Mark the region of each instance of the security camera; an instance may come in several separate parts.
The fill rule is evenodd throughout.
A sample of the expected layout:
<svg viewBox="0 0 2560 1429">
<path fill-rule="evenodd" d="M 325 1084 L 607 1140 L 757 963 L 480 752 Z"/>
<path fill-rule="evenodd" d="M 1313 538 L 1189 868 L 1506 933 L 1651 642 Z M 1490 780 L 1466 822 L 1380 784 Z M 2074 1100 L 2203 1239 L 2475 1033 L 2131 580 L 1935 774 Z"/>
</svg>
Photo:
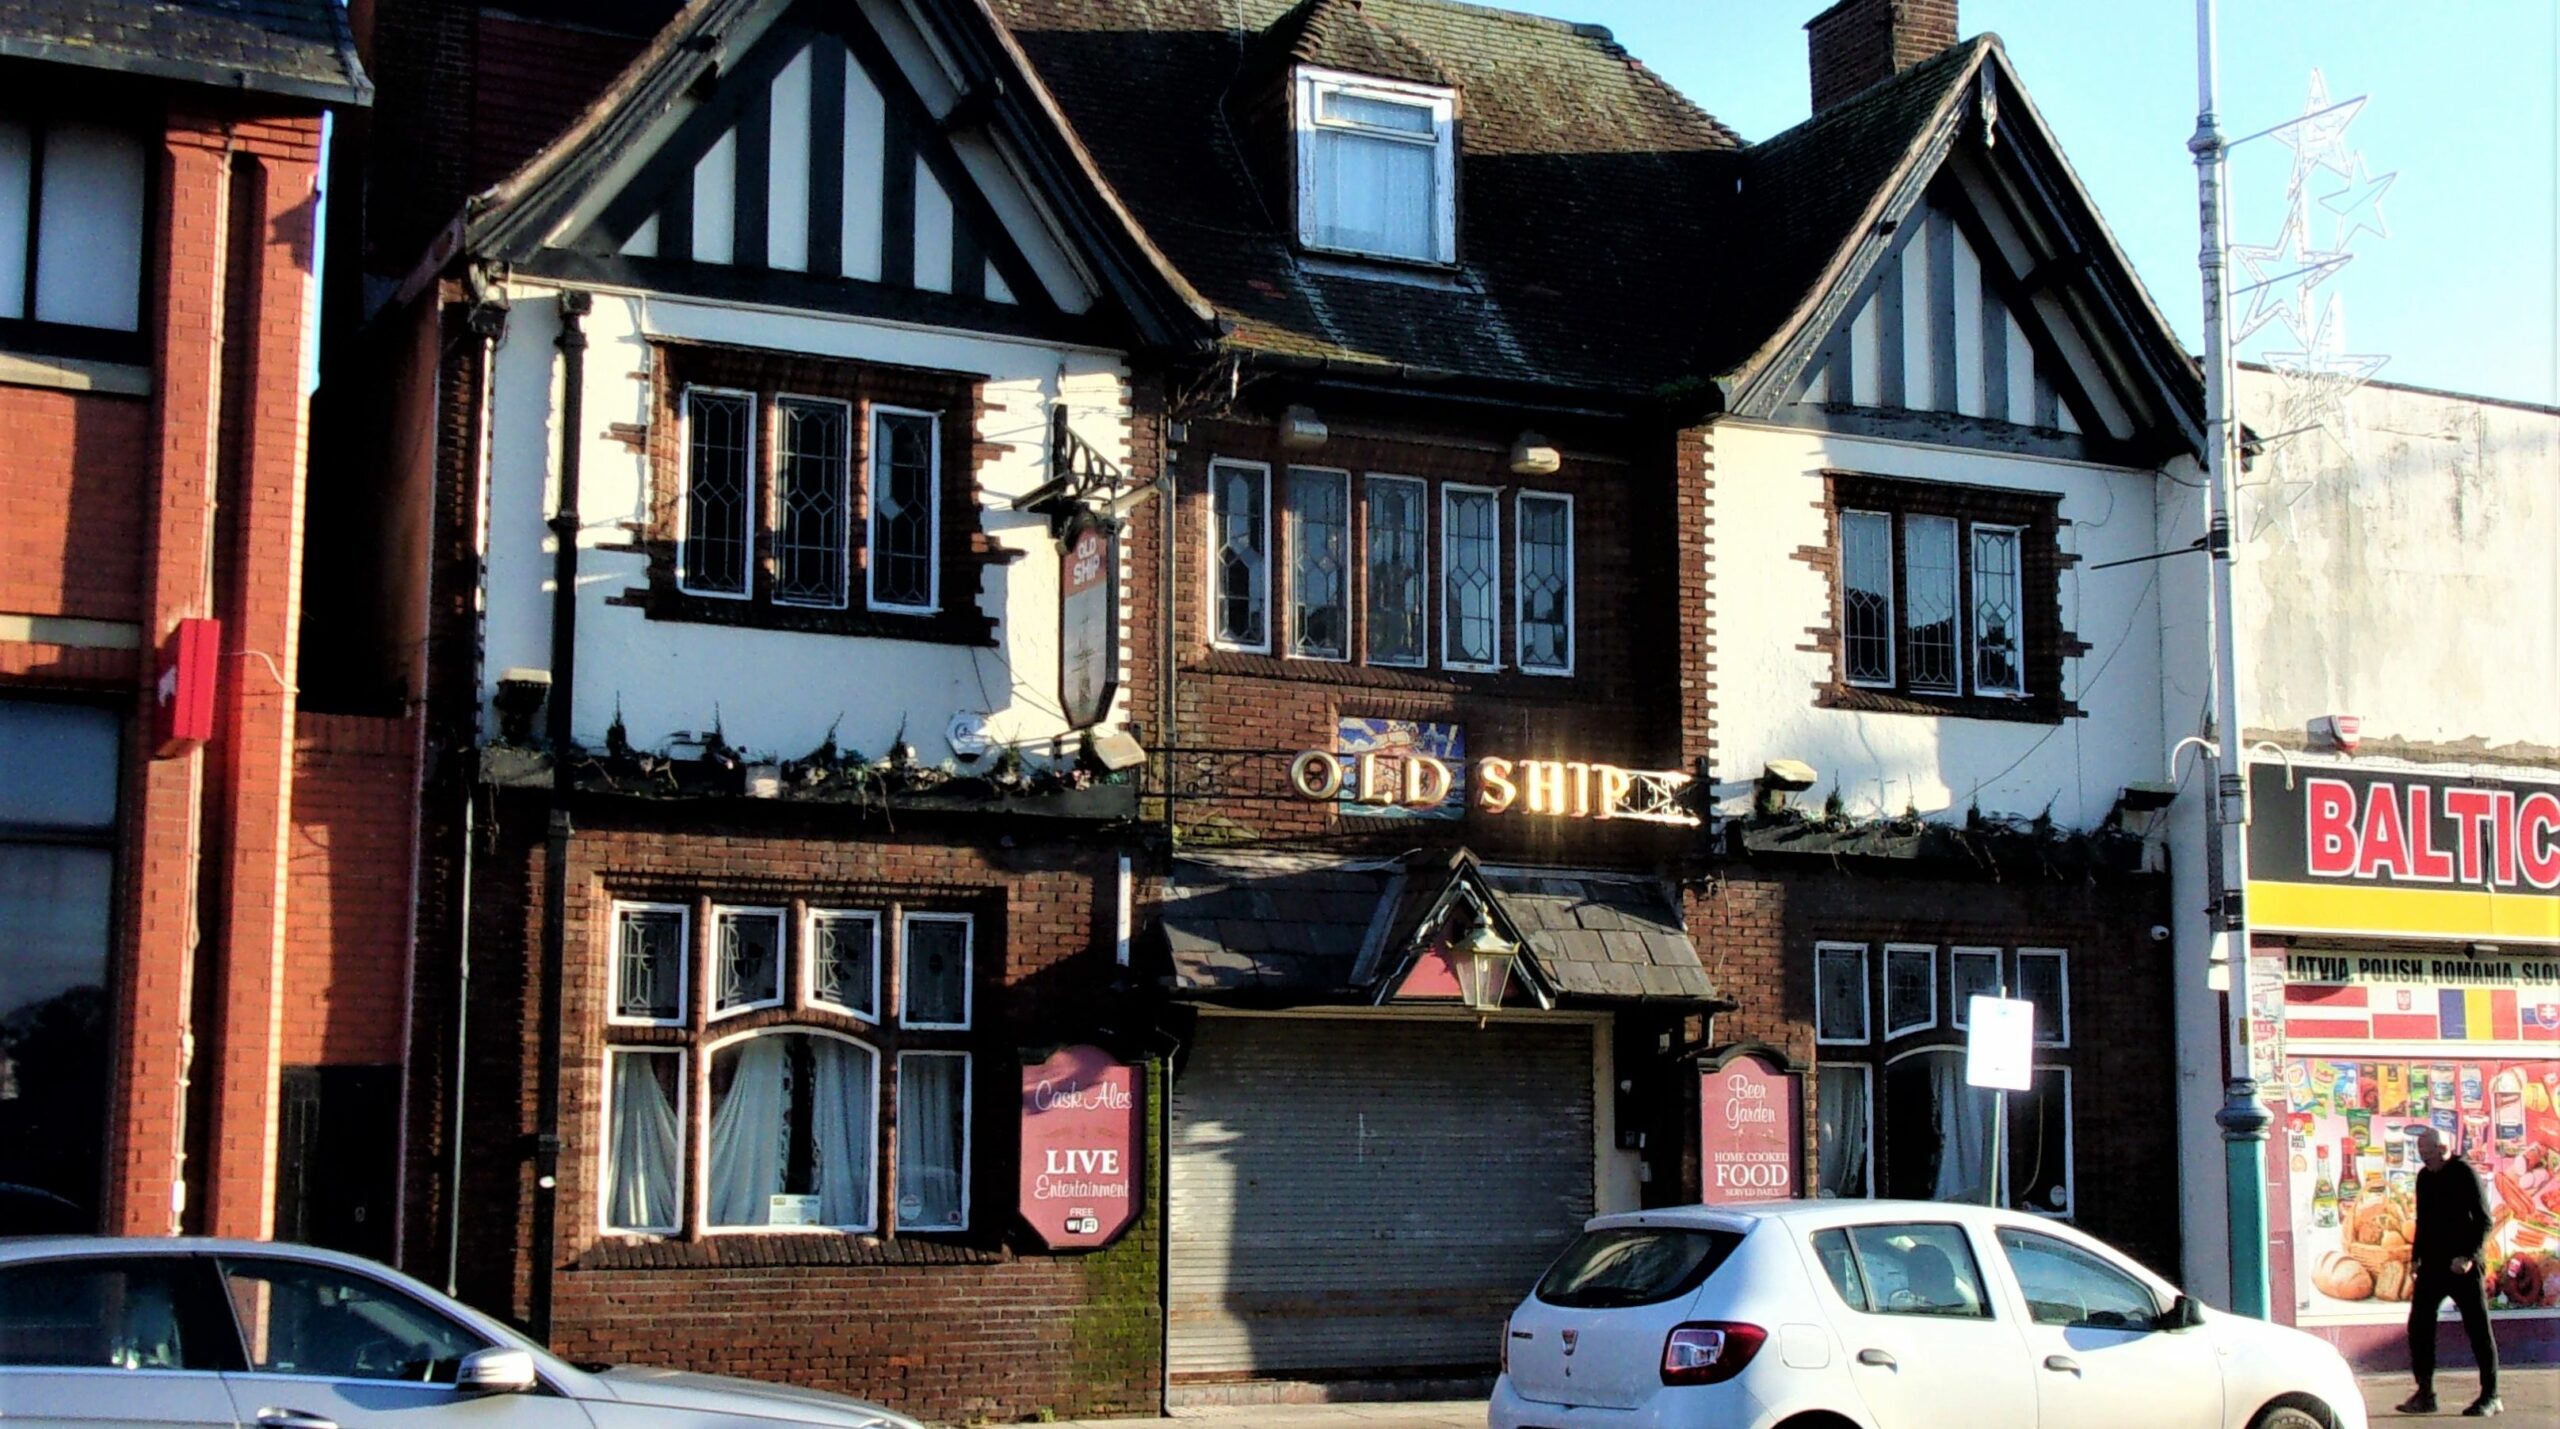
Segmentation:
<svg viewBox="0 0 2560 1429">
<path fill-rule="evenodd" d="M 2150 926 L 2149 935 L 2153 942 L 2168 942 L 2172 936 L 2172 930 L 2166 925 L 2155 925 Z"/>
</svg>

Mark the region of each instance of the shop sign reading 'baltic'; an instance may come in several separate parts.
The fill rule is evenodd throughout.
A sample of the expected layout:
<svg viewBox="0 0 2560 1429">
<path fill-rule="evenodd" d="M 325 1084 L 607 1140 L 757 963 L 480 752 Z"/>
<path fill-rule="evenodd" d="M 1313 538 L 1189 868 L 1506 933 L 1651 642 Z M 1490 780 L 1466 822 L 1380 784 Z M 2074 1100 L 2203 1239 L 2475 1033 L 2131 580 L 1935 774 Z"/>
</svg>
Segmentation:
<svg viewBox="0 0 2560 1429">
<path fill-rule="evenodd" d="M 1036 1236 L 1051 1250 L 1091 1249 L 1110 1244 L 1134 1219 L 1138 1203 L 1136 1159 L 1139 1146 L 1139 1102 L 1134 1069 L 1092 1045 L 1061 1048 L 1043 1063 L 1022 1068 L 1020 1212 Z"/>
<path fill-rule="evenodd" d="M 2529 941 L 2560 940 L 2560 788 L 2478 776 L 2437 776 L 2406 771 L 2324 768 L 2291 770 L 2263 763 L 2252 767 L 2248 913 L 2253 924 L 2267 930 Z"/>
</svg>

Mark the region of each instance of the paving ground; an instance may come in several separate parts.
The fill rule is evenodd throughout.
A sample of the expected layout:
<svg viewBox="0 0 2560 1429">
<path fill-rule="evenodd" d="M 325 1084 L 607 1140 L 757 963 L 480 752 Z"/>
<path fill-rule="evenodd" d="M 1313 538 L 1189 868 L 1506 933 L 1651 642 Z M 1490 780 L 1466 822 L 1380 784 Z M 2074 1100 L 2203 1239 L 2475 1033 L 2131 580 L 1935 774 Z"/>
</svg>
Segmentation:
<svg viewBox="0 0 2560 1429">
<path fill-rule="evenodd" d="M 1480 1401 L 1416 1403 L 1357 1403 L 1310 1406 L 1255 1406 L 1186 1411 L 1169 1419 L 1125 1419 L 1060 1422 L 1051 1429 L 1131 1429 L 1135 1426 L 1177 1426 L 1181 1429 L 1483 1429 L 1486 1411 Z M 2468 1424 L 2459 1413 L 2477 1390 L 2476 1378 L 2467 1370 L 2440 1374 L 2436 1391 L 2444 1411 L 2434 1416 L 2401 1416 L 2392 1408 L 2414 1388 L 2405 1375 L 2368 1377 L 2363 1383 L 2368 1410 L 2376 1425 Z M 2560 1368 L 2511 1369 L 2502 1376 L 2503 1421 L 2522 1429 L 2549 1429 L 2560 1424 Z"/>
</svg>

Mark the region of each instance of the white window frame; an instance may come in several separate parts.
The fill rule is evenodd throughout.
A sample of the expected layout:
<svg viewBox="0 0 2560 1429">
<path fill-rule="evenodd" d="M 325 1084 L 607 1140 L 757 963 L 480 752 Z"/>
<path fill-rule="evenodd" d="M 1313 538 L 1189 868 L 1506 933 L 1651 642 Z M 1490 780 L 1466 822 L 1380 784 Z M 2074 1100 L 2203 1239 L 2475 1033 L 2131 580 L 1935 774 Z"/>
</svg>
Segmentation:
<svg viewBox="0 0 2560 1429">
<path fill-rule="evenodd" d="M 610 905 L 606 1016 L 607 1025 L 634 1027 L 689 1027 L 689 1019 L 693 973 L 693 907 L 687 903 L 655 902 L 616 899 Z M 625 1016 L 619 1012 L 623 915 L 628 912 L 673 913 L 678 916 L 678 965 L 675 971 L 677 989 L 676 1010 L 672 1019 Z"/>
<path fill-rule="evenodd" d="M 1872 1200 L 1875 1196 L 1875 1136 L 1879 1110 L 1874 1099 L 1876 1068 L 1872 1062 L 1844 1060 L 1817 1064 L 1814 1079 L 1818 1095 L 1821 1071 L 1850 1068 L 1859 1074 L 1867 1113 L 1864 1119 L 1863 1186 L 1856 1199 Z M 1820 1165 L 1821 1147 L 1815 1149 L 1815 1184 L 1818 1192 L 1821 1180 Z M 1832 1199 L 1853 1199 L 1842 1195 Z M 1817 1107 L 1817 1130 L 1819 1125 L 1819 1111 Z"/>
<path fill-rule="evenodd" d="M 1896 513 L 1855 508 L 1842 509 L 1837 558 L 1839 562 L 1839 599 L 1841 603 L 1842 675 L 1845 683 L 1861 688 L 1893 689 L 1899 680 L 1900 610 L 1898 567 L 1899 521 Z M 1883 525 L 1885 536 L 1885 564 L 1884 615 L 1886 638 L 1884 677 L 1862 679 L 1849 672 L 1846 610 L 1848 595 L 1848 524 L 1850 517 L 1871 519 Z"/>
<path fill-rule="evenodd" d="M 700 1126 L 687 1128 L 700 1149 L 693 1162 L 694 1196 L 692 1218 L 704 1237 L 743 1234 L 823 1234 L 876 1233 L 882 1221 L 882 1192 L 881 1049 L 843 1031 L 796 1023 L 782 1023 L 742 1030 L 701 1044 L 694 1059 L 699 1085 Z M 712 1099 L 709 1084 L 717 1052 L 730 1045 L 759 1037 L 793 1035 L 830 1038 L 858 1048 L 871 1059 L 868 1161 L 870 1184 L 868 1220 L 848 1225 L 720 1225 L 712 1222 L 710 1182 Z"/>
<path fill-rule="evenodd" d="M 1824 940 L 1815 943 L 1814 983 L 1815 1003 L 1814 1025 L 1817 1045 L 1866 1046 L 1873 1044 L 1872 992 L 1869 962 L 1870 947 L 1865 943 Z M 1856 955 L 1859 973 L 1860 1000 L 1859 1035 L 1854 1038 L 1825 1036 L 1823 958 L 1830 953 L 1852 953 Z"/>
<path fill-rule="evenodd" d="M 1205 632 L 1213 649 L 1266 655 L 1273 650 L 1274 627 L 1280 617 L 1275 598 L 1271 465 L 1267 463 L 1215 457 L 1210 463 L 1207 506 L 1208 538 L 1204 543 Z M 1219 514 L 1220 470 L 1229 469 L 1257 474 L 1261 483 L 1259 546 L 1260 574 L 1258 592 L 1261 608 L 1262 640 L 1252 643 L 1231 640 L 1222 633 L 1219 606 L 1218 562 L 1225 528 Z"/>
<path fill-rule="evenodd" d="M 885 947 L 882 915 L 878 910 L 812 906 L 806 910 L 801 921 L 800 946 L 796 960 L 799 966 L 799 988 L 804 1006 L 848 1016 L 868 1025 L 879 1024 L 882 971 Z M 818 997 L 816 967 L 818 943 L 814 930 L 819 920 L 860 921 L 868 925 L 871 942 L 870 1012 Z"/>
<path fill-rule="evenodd" d="M 1883 947 L 1882 1010 L 1887 1025 L 1883 1037 L 1888 1041 L 1911 1034 L 1936 1028 L 1939 1024 L 1938 1002 L 1939 988 L 1937 949 L 1935 945 L 1888 941 Z M 1927 1015 L 1922 1022 L 1900 1024 L 1893 1022 L 1893 965 L 1898 954 L 1906 958 L 1916 953 L 1928 973 Z"/>
<path fill-rule="evenodd" d="M 1569 493 L 1526 489 L 1514 492 L 1512 519 L 1512 562 L 1514 663 L 1522 674 L 1549 677 L 1570 677 L 1575 673 L 1577 636 L 1576 567 L 1576 518 L 1574 497 Z M 1564 659 L 1560 666 L 1532 665 L 1526 656 L 1524 562 L 1522 553 L 1527 527 L 1521 511 L 1530 501 L 1561 503 L 1564 516 Z"/>
<path fill-rule="evenodd" d="M 1965 522 L 1963 540 L 1966 610 L 1966 688 L 1983 697 L 2023 699 L 2027 696 L 2025 633 L 2024 562 L 2026 551 L 2025 527 L 2012 523 Z M 2014 561 L 2009 583 L 2014 625 L 2012 636 L 2017 684 L 2014 688 L 1983 687 L 1979 682 L 1980 603 L 1979 588 L 1982 577 L 1973 547 L 1977 532 L 2004 532 L 2011 538 Z"/>
<path fill-rule="evenodd" d="M 1960 1031 L 1969 1028 L 1969 999 L 1957 1000 L 1954 995 L 1962 980 L 1954 977 L 1954 969 L 1959 960 L 1987 958 L 1992 962 L 1994 995 L 2007 997 L 2008 977 L 2004 951 L 1997 946 L 1959 945 L 1950 949 L 1949 983 L 1950 991 L 1950 1024 Z"/>
<path fill-rule="evenodd" d="M 1428 668 L 1432 660 L 1432 606 L 1437 598 L 1432 569 L 1431 512 L 1431 482 L 1421 477 L 1382 473 L 1367 473 L 1363 475 L 1359 549 L 1361 618 L 1359 647 L 1361 662 L 1383 668 Z M 1382 484 L 1410 486 L 1418 492 L 1415 507 L 1422 521 L 1416 547 L 1420 566 L 1419 614 L 1421 618 L 1416 653 L 1411 660 L 1379 659 L 1370 654 L 1369 629 L 1377 611 L 1370 582 L 1369 544 L 1371 537 L 1366 501 L 1368 487 Z"/>
<path fill-rule="evenodd" d="M 1445 669 L 1476 673 L 1501 672 L 1500 590 L 1503 585 L 1502 488 L 1444 481 L 1440 486 L 1440 580 L 1431 592 L 1441 608 L 1441 633 L 1440 666 Z M 1496 626 L 1490 639 L 1491 663 L 1473 663 L 1453 658 L 1449 645 L 1456 623 L 1447 617 L 1450 594 L 1447 586 L 1454 563 L 1450 555 L 1457 536 L 1450 512 L 1455 498 L 1465 494 L 1488 497 L 1495 528 L 1488 541 L 1493 562 L 1490 615 Z"/>
<path fill-rule="evenodd" d="M 607 1044 L 602 1056 L 602 1145 L 598 1153 L 597 1224 L 602 1234 L 662 1238 L 681 1235 L 685 1228 L 684 1190 L 691 1129 L 690 1120 L 692 1081 L 687 1063 L 691 1045 L 623 1044 Z M 615 1132 L 614 1059 L 626 1055 L 671 1056 L 677 1059 L 675 1119 L 678 1127 L 677 1214 L 675 1224 L 647 1227 L 617 1225 L 612 1220 L 613 1178 L 610 1174 L 613 1141 Z"/>
<path fill-rule="evenodd" d="M 712 946 L 707 951 L 706 1020 L 714 1022 L 758 1010 L 785 1006 L 788 994 L 789 965 L 793 954 L 789 944 L 792 920 L 788 908 L 776 906 L 712 904 L 710 922 Z M 720 1004 L 721 950 L 718 946 L 723 918 L 734 915 L 771 919 L 775 928 L 774 995 L 768 999 L 759 999 L 726 1006 Z"/>
<path fill-rule="evenodd" d="M 849 610 L 852 601 L 851 558 L 855 542 L 852 526 L 856 477 L 852 459 L 851 430 L 859 415 L 853 403 L 843 399 L 795 392 L 776 392 L 770 405 L 775 429 L 772 441 L 772 502 L 774 517 L 773 542 L 777 555 L 773 604 L 798 609 Z M 782 488 L 781 467 L 784 455 L 781 433 L 785 403 L 832 406 L 844 412 L 843 449 L 840 453 L 842 480 L 837 496 L 842 505 L 843 525 L 836 555 L 839 572 L 839 598 L 832 602 L 787 598 L 780 593 L 781 573 L 778 555 L 782 542 L 785 494 Z M 938 465 L 934 484 L 938 492 Z"/>
<path fill-rule="evenodd" d="M 1970 523 L 1960 516 L 1905 509 L 1896 513 L 1897 535 L 1895 573 L 1902 623 L 1895 627 L 1896 646 L 1911 635 L 1910 564 L 1914 527 L 1941 522 L 1948 533 L 1949 582 L 1950 686 L 1924 687 L 1905 682 L 1902 692 L 1915 699 L 1962 698 L 1970 688 L 1968 669 L 1971 651 L 1970 631 L 1972 615 L 1968 569 Z"/>
<path fill-rule="evenodd" d="M 2075 1222 L 2078 1205 L 2076 1183 L 2076 1108 L 2073 1093 L 2073 1069 L 2067 1065 L 2037 1062 L 2032 1068 L 2032 1074 L 2059 1073 L 2061 1080 L 2063 1139 L 2063 1184 L 2067 1204 L 2060 1210 L 2031 1206 L 2024 1209 L 2048 1221 Z M 2015 1138 L 2004 1123 L 1999 1129 L 2002 1151 L 2000 1195 L 2005 1203 L 2011 1194 L 2011 1159 L 2015 1154 Z"/>
<path fill-rule="evenodd" d="M 1447 267 L 1457 262 L 1455 90 L 1310 66 L 1296 69 L 1295 94 L 1297 235 L 1302 248 L 1380 261 Z M 1322 95 L 1338 92 L 1391 104 L 1430 109 L 1433 131 L 1433 254 L 1425 256 L 1385 253 L 1320 243 L 1316 218 L 1316 135 L 1325 128 L 1421 147 L 1419 135 L 1320 118 Z"/>
<path fill-rule="evenodd" d="M 2047 1038 L 2039 1032 L 2034 1041 L 2035 1047 L 2067 1049 L 2071 1046 L 2068 962 L 2067 949 L 2055 947 L 2021 947 L 2015 952 L 2019 972 L 2012 985 L 2023 991 L 2024 985 L 2023 969 L 2028 958 L 2042 958 L 2051 960 L 2056 972 L 2055 984 L 2059 994 L 2059 1004 L 2056 1010 L 2056 1038 Z"/>
<path fill-rule="evenodd" d="M 974 1022 L 974 914 L 918 910 L 901 910 L 897 919 L 896 953 L 899 959 L 899 1023 L 906 1030 L 967 1031 Z M 907 966 L 908 929 L 918 923 L 956 923 L 963 929 L 961 980 L 962 992 L 962 1018 L 956 1023 L 914 1021 L 909 1012 L 912 988 Z"/>
<path fill-rule="evenodd" d="M 940 613 L 941 537 L 940 498 L 943 412 L 876 403 L 870 405 L 865 453 L 865 600 L 867 609 L 884 613 L 930 615 Z M 885 602 L 876 595 L 882 550 L 878 537 L 880 510 L 878 477 L 883 449 L 882 419 L 893 415 L 926 419 L 931 437 L 929 445 L 927 547 L 927 602 L 921 605 Z"/>
<path fill-rule="evenodd" d="M 761 524 L 761 504 L 757 497 L 765 405 L 755 391 L 687 382 L 679 393 L 678 449 L 681 478 L 677 494 L 674 560 L 676 585 L 680 592 L 698 598 L 749 601 L 754 599 L 758 535 Z M 706 590 L 691 586 L 685 554 L 689 535 L 691 491 L 694 479 L 691 442 L 691 399 L 696 394 L 744 398 L 748 405 L 745 507 L 743 568 L 745 589 L 741 591 Z"/>
<path fill-rule="evenodd" d="M 973 1212 L 971 1189 L 974 1149 L 974 1058 L 967 1050 L 929 1049 L 899 1052 L 897 1060 L 901 1119 L 905 1112 L 903 1099 L 907 1063 L 912 1059 L 934 1058 L 958 1060 L 962 1068 L 961 1108 L 960 1113 L 959 1218 L 956 1223 L 908 1223 L 901 1214 L 895 1224 L 895 1231 L 934 1233 L 967 1231 Z M 890 1188 L 893 1198 L 898 1185 L 893 1174 Z M 895 1174 L 904 1175 L 902 1154 Z"/>
<path fill-rule="evenodd" d="M 1352 505 L 1353 483 L 1349 469 L 1314 466 L 1292 465 L 1286 469 L 1286 486 L 1293 489 L 1300 476 L 1334 478 L 1342 496 L 1343 558 L 1341 604 L 1343 647 L 1340 655 L 1329 655 L 1301 648 L 1298 638 L 1299 531 L 1294 520 L 1294 502 L 1282 524 L 1288 535 L 1288 599 L 1283 614 L 1287 628 L 1284 647 L 1289 658 L 1326 663 L 1351 663 L 1353 658 L 1353 562 L 1366 554 L 1353 542 L 1356 529 Z"/>
</svg>

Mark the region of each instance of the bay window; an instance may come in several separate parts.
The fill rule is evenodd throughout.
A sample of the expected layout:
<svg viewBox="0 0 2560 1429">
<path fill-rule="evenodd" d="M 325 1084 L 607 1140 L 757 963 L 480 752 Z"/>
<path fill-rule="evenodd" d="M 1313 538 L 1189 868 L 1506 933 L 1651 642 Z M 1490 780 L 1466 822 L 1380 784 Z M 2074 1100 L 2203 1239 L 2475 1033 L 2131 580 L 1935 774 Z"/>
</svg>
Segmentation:
<svg viewBox="0 0 2560 1429">
<path fill-rule="evenodd" d="M 974 916 L 964 912 L 901 907 L 761 906 L 694 901 L 616 901 L 611 908 L 601 1109 L 599 1221 L 606 1233 L 678 1236 L 748 1231 L 953 1232 L 969 1230 Z M 899 1015 L 881 1015 L 884 978 Z M 883 1112 L 896 1107 L 896 1138 L 886 1136 Z"/>
</svg>

